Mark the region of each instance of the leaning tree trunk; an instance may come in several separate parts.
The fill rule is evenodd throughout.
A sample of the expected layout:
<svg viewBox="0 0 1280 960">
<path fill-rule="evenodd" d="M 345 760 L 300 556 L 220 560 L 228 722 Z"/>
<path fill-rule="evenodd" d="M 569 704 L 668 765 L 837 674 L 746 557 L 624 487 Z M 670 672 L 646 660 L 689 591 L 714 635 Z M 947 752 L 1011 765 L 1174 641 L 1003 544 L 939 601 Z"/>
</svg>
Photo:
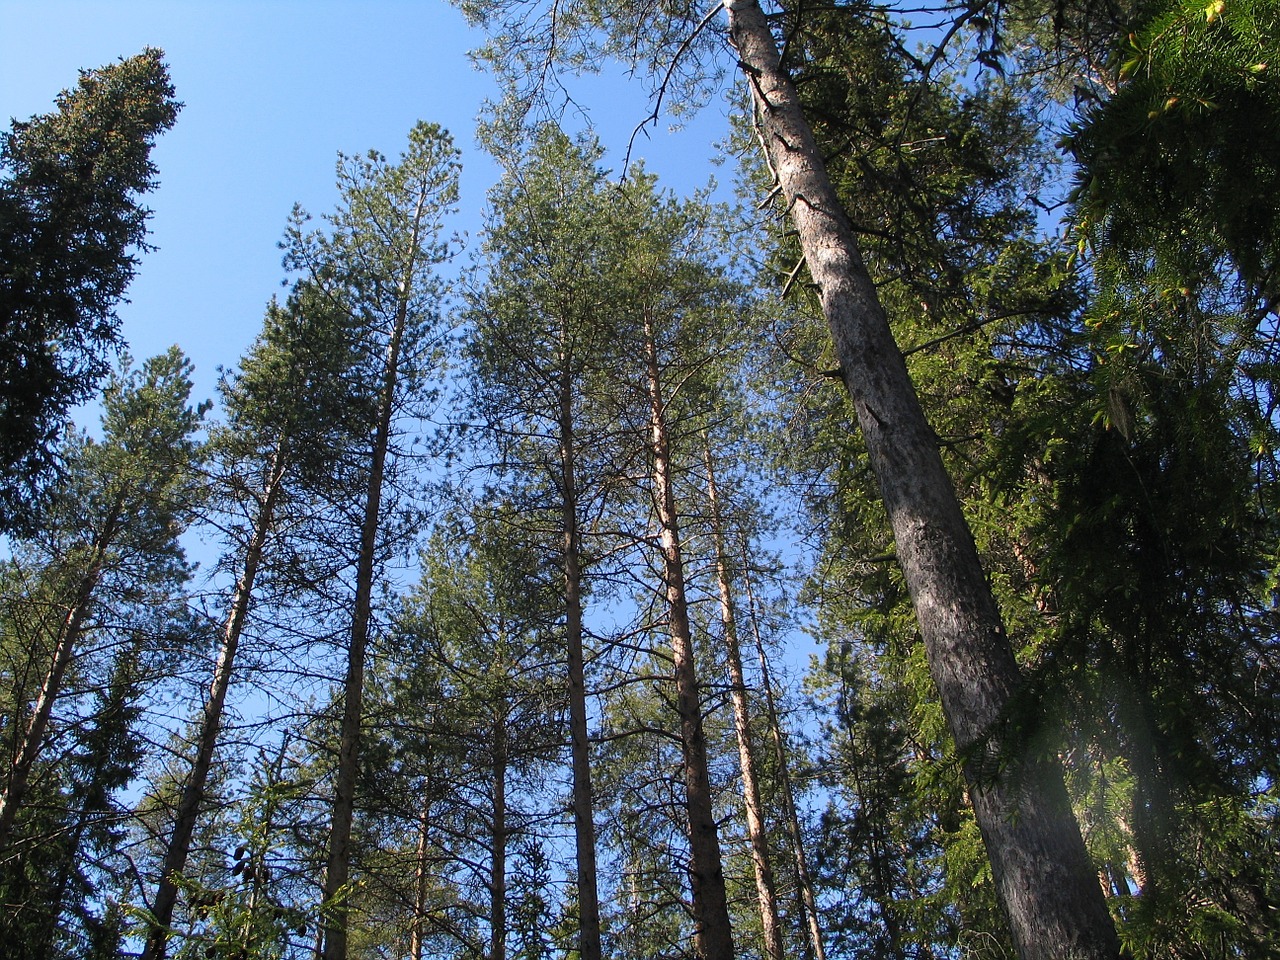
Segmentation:
<svg viewBox="0 0 1280 960">
<path fill-rule="evenodd" d="M 583 640 L 582 581 L 575 442 L 573 418 L 573 385 L 566 337 L 562 337 L 562 370 L 559 388 L 559 432 L 561 467 L 561 504 L 563 565 L 572 775 L 572 803 L 574 815 L 579 916 L 579 951 L 581 960 L 600 960 L 602 955 L 594 820 L 587 716 Z"/>
<path fill-rule="evenodd" d="M 104 775 L 105 761 L 129 730 L 128 706 L 137 697 L 139 665 L 143 641 L 139 633 L 117 657 L 107 684 L 102 709 L 97 712 L 95 722 L 98 728 L 90 758 L 91 771 L 88 782 L 76 788 L 81 798 L 74 824 L 70 829 L 48 900 L 49 924 L 43 932 L 43 940 L 36 943 L 33 957 L 55 957 L 54 941 L 59 931 L 58 921 L 66 908 L 65 901 L 72 877 L 80 863 L 85 836 L 96 818 L 100 820 L 108 815 L 111 791 Z M 106 738 L 101 735 L 104 728 L 111 732 Z"/>
<path fill-rule="evenodd" d="M 275 508 L 286 465 L 283 437 L 276 445 L 266 486 L 262 493 L 249 542 L 246 546 L 241 575 L 236 584 L 223 634 L 223 639 L 197 737 L 197 751 L 176 812 L 173 830 L 167 847 L 152 911 L 153 925 L 148 933 L 140 960 L 163 960 L 178 895 L 177 881 L 186 865 L 199 809 L 203 801 L 217 743 L 239 643 L 253 595 L 257 573 L 272 525 Z"/>
<path fill-rule="evenodd" d="M 704 456 L 707 473 L 707 494 L 725 649 L 730 675 L 730 687 L 743 788 L 745 813 L 753 864 L 766 958 L 770 960 L 783 960 L 784 952 L 774 876 L 769 852 L 760 788 L 756 770 L 755 749 L 750 729 L 750 716 L 724 537 L 723 524 L 710 439 L 704 431 Z"/>
<path fill-rule="evenodd" d="M 853 231 L 830 179 L 792 82 L 781 66 L 778 48 L 758 0 L 726 0 L 728 27 L 758 113 L 764 146 L 828 321 L 844 381 L 852 399 L 895 537 L 896 550 L 913 603 L 931 671 L 949 727 L 964 764 L 969 792 L 1016 948 L 1025 960 L 1068 957 L 1112 960 L 1120 954 L 1118 940 L 1068 800 L 1058 764 L 1027 757 L 1007 758 L 1002 775 L 994 776 L 980 758 L 1000 748 L 994 734 L 1022 678 L 933 433 L 925 419 L 873 283 L 861 259 Z"/>
<path fill-rule="evenodd" d="M 418 252 L 420 225 L 426 202 L 425 192 L 418 198 L 403 276 L 384 365 L 357 562 L 356 587 L 343 692 L 343 705 L 329 844 L 323 888 L 324 929 L 323 960 L 347 960 L 349 906 L 346 902 L 346 887 L 350 877 L 351 837 L 354 814 L 354 797 L 359 768 L 365 663 L 372 613 L 372 594 L 384 479 L 398 382 L 401 346 L 408 319 L 408 299 Z"/>
<path fill-rule="evenodd" d="M 653 481 L 674 660 L 676 702 L 681 728 L 690 852 L 690 878 L 696 949 L 700 960 L 733 960 L 734 951 L 717 827 L 714 813 L 706 744 L 687 601 L 670 446 L 657 350 L 650 316 L 644 316 L 644 341 L 647 392 L 650 409 L 651 454 L 653 462 Z"/>
</svg>

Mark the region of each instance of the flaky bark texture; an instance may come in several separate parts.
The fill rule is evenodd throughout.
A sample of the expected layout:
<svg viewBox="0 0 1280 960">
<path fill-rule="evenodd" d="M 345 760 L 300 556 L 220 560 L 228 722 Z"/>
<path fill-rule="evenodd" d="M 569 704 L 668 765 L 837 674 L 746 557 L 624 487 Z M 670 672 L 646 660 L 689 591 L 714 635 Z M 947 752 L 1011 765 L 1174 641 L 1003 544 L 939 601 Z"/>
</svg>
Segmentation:
<svg viewBox="0 0 1280 960">
<path fill-rule="evenodd" d="M 781 68 L 777 45 L 757 0 L 730 0 L 726 4 L 730 35 L 753 95 L 767 153 L 828 321 L 845 384 L 853 401 L 895 537 L 896 549 L 913 602 L 932 674 L 957 748 L 963 757 L 970 796 L 992 866 L 995 881 L 1020 957 L 1113 959 L 1119 955 L 1118 939 L 1085 849 L 1057 765 L 1025 760 L 1010 762 L 998 777 L 982 770 L 978 755 L 994 747 L 989 738 L 1020 682 L 1019 670 L 957 499 L 878 298 L 791 81 Z"/>
<path fill-rule="evenodd" d="M 713 802 L 687 598 L 676 501 L 673 485 L 670 445 L 657 351 L 650 317 L 644 317 L 646 383 L 650 412 L 650 439 L 653 464 L 653 495 L 656 506 L 674 662 L 677 709 L 680 721 L 688 823 L 692 909 L 695 925 L 695 946 L 700 960 L 734 960 L 734 951 L 722 862 Z"/>
</svg>

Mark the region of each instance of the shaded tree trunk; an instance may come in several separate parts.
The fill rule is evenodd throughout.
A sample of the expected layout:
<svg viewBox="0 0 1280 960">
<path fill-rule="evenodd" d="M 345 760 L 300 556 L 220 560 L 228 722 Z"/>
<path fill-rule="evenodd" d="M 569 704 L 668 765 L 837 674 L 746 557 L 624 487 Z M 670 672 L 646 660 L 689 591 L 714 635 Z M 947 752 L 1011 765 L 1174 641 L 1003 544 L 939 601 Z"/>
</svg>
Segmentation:
<svg viewBox="0 0 1280 960">
<path fill-rule="evenodd" d="M 141 636 L 136 636 L 117 657 L 103 699 L 102 709 L 97 711 L 86 765 L 90 771 L 87 783 L 77 785 L 73 790 L 81 799 L 66 841 L 61 847 L 61 860 L 49 896 L 49 923 L 34 956 L 52 957 L 61 917 L 75 907 L 65 901 L 81 861 L 87 836 L 92 826 L 103 822 L 110 814 L 111 794 L 127 780 L 128 774 L 121 775 L 121 770 L 110 771 L 117 750 L 123 748 L 129 735 L 132 719 L 130 705 L 138 693 L 138 669 L 142 646 Z"/>
<path fill-rule="evenodd" d="M 506 849 L 509 831 L 507 825 L 507 782 L 508 750 L 505 712 L 497 709 L 492 729 L 493 743 L 493 801 L 491 843 L 492 847 L 490 883 L 490 948 L 488 960 L 505 960 L 507 931 L 506 908 L 507 883 L 506 878 Z"/>
<path fill-rule="evenodd" d="M 36 700 L 30 720 L 11 767 L 4 793 L 0 797 L 0 855 L 8 848 L 17 813 L 24 800 L 31 773 L 40 754 L 54 705 L 82 634 L 84 625 L 95 591 L 102 576 L 106 551 L 114 534 L 122 504 L 117 503 L 93 547 L 87 572 L 80 579 L 73 602 L 67 611 L 58 632 L 52 660 Z"/>
<path fill-rule="evenodd" d="M 981 759 L 1000 748 L 993 735 L 1020 684 L 1019 670 L 933 433 L 925 419 L 877 293 L 858 252 L 855 235 L 831 183 L 792 82 L 781 67 L 777 45 L 757 0 L 730 0 L 726 4 L 729 33 L 756 105 L 762 140 L 828 321 L 844 381 L 852 399 L 894 533 L 897 554 L 912 598 L 932 674 L 953 737 L 964 764 L 970 796 L 992 866 L 993 877 L 1019 953 L 1024 959 L 1069 957 L 1112 960 L 1120 954 L 1118 940 L 1068 801 L 1059 765 L 1026 757 L 1011 758 L 999 777 Z"/>
</svg>

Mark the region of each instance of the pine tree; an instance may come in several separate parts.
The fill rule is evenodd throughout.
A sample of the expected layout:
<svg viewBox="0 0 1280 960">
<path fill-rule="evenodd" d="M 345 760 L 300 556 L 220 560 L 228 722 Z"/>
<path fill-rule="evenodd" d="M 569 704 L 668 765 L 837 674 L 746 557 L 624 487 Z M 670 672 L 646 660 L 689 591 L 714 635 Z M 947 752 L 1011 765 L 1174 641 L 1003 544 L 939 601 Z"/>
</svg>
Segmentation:
<svg viewBox="0 0 1280 960">
<path fill-rule="evenodd" d="M 347 315 L 334 309 L 314 287 L 297 287 L 285 305 L 270 303 L 261 334 L 236 371 L 223 378 L 221 386 L 226 423 L 212 432 L 208 447 L 214 484 L 210 506 L 217 510 L 230 544 L 224 564 L 235 577 L 222 630 L 221 644 L 195 736 L 193 760 L 183 780 L 150 913 L 153 924 L 143 954 L 149 960 L 163 957 L 195 826 L 203 804 L 237 660 L 237 654 L 253 603 L 264 600 L 260 574 L 271 592 L 284 595 L 312 589 L 326 574 L 307 558 L 320 534 L 324 503 L 333 498 L 342 478 L 342 458 L 361 441 L 360 426 L 368 421 L 359 396 L 349 391 L 349 368 L 359 358 L 351 349 Z"/>
<path fill-rule="evenodd" d="M 14 677 L 22 698 L 10 706 L 16 713 L 5 731 L 8 761 L 0 804 L 0 852 L 9 878 L 31 874 L 41 837 L 37 823 L 24 821 L 31 789 L 43 790 L 69 773 L 48 747 L 76 724 L 80 698 L 67 698 L 69 680 L 103 670 L 105 703 L 86 720 L 105 735 L 114 730 L 117 752 L 90 747 L 89 756 L 109 765 L 124 762 L 129 770 L 112 772 L 94 760 L 79 780 L 82 789 L 112 791 L 134 774 L 128 756 L 130 713 L 139 691 L 137 639 L 122 641 L 115 632 L 134 623 L 142 630 L 141 616 L 163 615 L 189 574 L 179 540 L 200 494 L 194 468 L 199 455 L 194 436 L 206 407 L 190 408 L 190 364 L 175 347 L 133 371 L 127 367 L 111 381 L 104 395 L 101 442 L 79 436 L 65 456 L 69 471 L 51 505 L 40 538 L 19 543 L 5 583 L 19 592 L 7 596 L 6 640 L 14 670 L 42 678 L 36 684 Z M 83 835 L 83 808 L 71 814 L 71 837 Z M 65 855 L 74 859 L 77 841 Z"/>
<path fill-rule="evenodd" d="M 352 857 L 350 847 L 362 731 L 365 662 L 373 624 L 373 595 L 376 571 L 389 543 L 384 495 L 394 487 L 400 452 L 394 433 L 400 414 L 432 392 L 431 380 L 448 340 L 441 322 L 441 285 L 433 270 L 450 256 L 450 241 L 442 236 L 444 221 L 457 199 L 458 153 L 447 133 L 434 124 L 420 123 L 411 131 L 407 153 L 394 165 L 375 151 L 362 158 L 340 158 L 338 173 L 341 202 L 326 231 L 306 231 L 305 216 L 299 212 L 288 237 L 286 263 L 334 305 L 347 311 L 365 357 L 352 380 L 372 392 L 363 489 L 351 512 L 358 517 L 357 546 L 353 549 L 354 597 L 341 699 L 342 708 L 330 838 L 324 885 L 326 907 L 325 960 L 343 960 L 347 954 L 347 891 Z"/>
<path fill-rule="evenodd" d="M 608 554 L 608 539 L 593 533 L 591 517 L 603 515 L 613 498 L 618 462 L 611 411 L 616 404 L 602 358 L 612 335 L 608 297 L 598 280 L 609 271 L 618 242 L 593 202 L 605 184 L 597 147 L 575 144 L 550 124 L 516 157 L 492 197 L 494 213 L 484 251 L 486 275 L 469 296 L 468 317 L 472 329 L 465 349 L 473 368 L 471 406 L 497 456 L 496 476 L 514 486 L 531 527 L 558 541 L 552 552 L 561 571 L 566 676 L 569 705 L 579 947 L 583 960 L 598 960 L 602 955 L 588 715 L 586 599 L 610 574 L 591 558 Z"/>
</svg>

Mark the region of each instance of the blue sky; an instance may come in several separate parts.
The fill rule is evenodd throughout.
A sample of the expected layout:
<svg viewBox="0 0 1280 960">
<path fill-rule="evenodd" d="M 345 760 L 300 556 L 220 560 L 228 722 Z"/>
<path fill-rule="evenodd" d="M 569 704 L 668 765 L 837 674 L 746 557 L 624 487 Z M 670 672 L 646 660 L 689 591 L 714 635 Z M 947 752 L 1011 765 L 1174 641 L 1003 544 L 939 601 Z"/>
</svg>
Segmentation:
<svg viewBox="0 0 1280 960">
<path fill-rule="evenodd" d="M 161 188 L 148 197 L 154 252 L 146 255 L 120 315 L 133 354 L 141 359 L 177 342 L 196 363 L 198 396 L 212 396 L 217 365 L 232 366 L 257 332 L 264 305 L 284 278 L 277 243 L 295 201 L 316 215 L 333 208 L 335 155 L 376 149 L 395 157 L 418 118 L 448 127 L 464 154 L 462 209 L 456 225 L 474 237 L 482 221 L 485 192 L 497 177 L 497 167 L 474 145 L 474 119 L 495 88 L 490 78 L 474 69 L 466 54 L 484 39 L 442 0 L 0 0 L 0 110 L 4 121 L 50 111 L 57 91 L 75 84 L 78 69 L 97 67 L 150 46 L 163 48 L 183 111 L 154 151 Z M 670 132 L 665 122 L 638 146 L 637 154 L 671 187 L 685 193 L 731 171 L 710 165 L 725 127 L 725 109 L 716 103 L 681 131 Z M 649 111 L 642 86 L 615 78 L 593 78 L 576 89 L 616 167 L 632 131 Z"/>
</svg>

